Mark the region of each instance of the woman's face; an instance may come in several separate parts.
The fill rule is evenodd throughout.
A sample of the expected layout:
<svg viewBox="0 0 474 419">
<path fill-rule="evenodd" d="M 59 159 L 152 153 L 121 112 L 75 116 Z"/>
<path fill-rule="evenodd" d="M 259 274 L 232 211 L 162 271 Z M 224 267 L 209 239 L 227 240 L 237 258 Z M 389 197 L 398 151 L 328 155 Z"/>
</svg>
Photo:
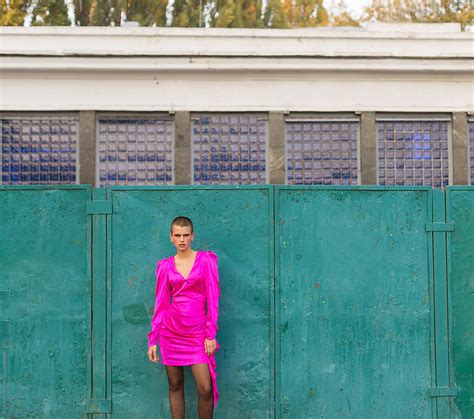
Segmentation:
<svg viewBox="0 0 474 419">
<path fill-rule="evenodd" d="M 191 227 L 187 226 L 183 227 L 174 225 L 172 227 L 172 231 L 170 235 L 170 239 L 178 251 L 185 251 L 190 247 L 192 242 L 194 238 L 194 233 L 191 233 Z"/>
</svg>

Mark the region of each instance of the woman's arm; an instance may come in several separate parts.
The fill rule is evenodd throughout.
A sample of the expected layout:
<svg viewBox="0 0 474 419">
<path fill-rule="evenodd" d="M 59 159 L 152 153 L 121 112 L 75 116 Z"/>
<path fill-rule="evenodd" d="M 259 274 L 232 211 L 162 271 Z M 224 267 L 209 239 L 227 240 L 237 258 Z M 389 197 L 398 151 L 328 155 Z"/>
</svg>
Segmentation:
<svg viewBox="0 0 474 419">
<path fill-rule="evenodd" d="M 207 316 L 205 330 L 205 338 L 209 340 L 215 339 L 218 328 L 217 322 L 219 313 L 219 303 L 220 291 L 218 267 L 218 257 L 213 251 L 207 251 L 206 276 L 206 285 L 207 307 Z"/>
<path fill-rule="evenodd" d="M 156 298 L 153 318 L 151 321 L 151 330 L 148 334 L 148 347 L 155 345 L 158 338 L 158 334 L 164 314 L 169 305 L 171 293 L 169 285 L 167 271 L 162 260 L 157 262 L 157 267 L 155 272 L 156 276 L 156 293 L 155 291 Z"/>
</svg>

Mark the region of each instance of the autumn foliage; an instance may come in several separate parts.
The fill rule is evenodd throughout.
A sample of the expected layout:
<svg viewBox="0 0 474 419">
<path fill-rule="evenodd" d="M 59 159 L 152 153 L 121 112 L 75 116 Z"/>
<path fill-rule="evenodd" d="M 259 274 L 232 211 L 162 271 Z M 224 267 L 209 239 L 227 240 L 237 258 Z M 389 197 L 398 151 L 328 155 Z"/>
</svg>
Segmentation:
<svg viewBox="0 0 474 419">
<path fill-rule="evenodd" d="M 293 28 L 327 26 L 357 26 L 369 21 L 396 22 L 459 22 L 464 28 L 474 20 L 473 7 L 470 0 L 372 0 L 362 15 L 355 18 L 349 12 L 344 0 L 274 0 L 69 0 L 0 0 L 0 26 L 38 25 L 55 26 L 120 26 L 125 21 L 137 21 L 142 26 L 213 27 L 238 28 Z"/>
</svg>

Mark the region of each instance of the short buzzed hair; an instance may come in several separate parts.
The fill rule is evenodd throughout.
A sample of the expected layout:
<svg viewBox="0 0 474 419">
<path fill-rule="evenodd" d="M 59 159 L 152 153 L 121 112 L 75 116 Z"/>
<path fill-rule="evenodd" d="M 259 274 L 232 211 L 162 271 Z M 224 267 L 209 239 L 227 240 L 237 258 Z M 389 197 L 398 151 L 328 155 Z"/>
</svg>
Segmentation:
<svg viewBox="0 0 474 419">
<path fill-rule="evenodd" d="M 170 232 L 172 232 L 172 228 L 174 224 L 175 225 L 182 227 L 191 227 L 191 234 L 194 230 L 193 229 L 193 225 L 192 221 L 188 217 L 182 216 L 177 216 L 179 217 L 175 217 L 172 222 L 170 228 Z"/>
</svg>

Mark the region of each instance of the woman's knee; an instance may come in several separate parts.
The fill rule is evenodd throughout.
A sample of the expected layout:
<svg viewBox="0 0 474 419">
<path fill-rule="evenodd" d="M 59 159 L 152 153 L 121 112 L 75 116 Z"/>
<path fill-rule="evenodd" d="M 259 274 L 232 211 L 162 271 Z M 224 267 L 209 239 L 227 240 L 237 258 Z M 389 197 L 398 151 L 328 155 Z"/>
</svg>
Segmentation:
<svg viewBox="0 0 474 419">
<path fill-rule="evenodd" d="M 182 389 L 184 385 L 184 380 L 182 377 L 178 377 L 174 378 L 175 377 L 171 378 L 168 378 L 168 382 L 170 391 L 178 391 Z"/>
<path fill-rule="evenodd" d="M 208 399 L 212 396 L 212 387 L 211 383 L 206 383 L 208 382 L 204 383 L 200 383 L 197 385 L 197 389 L 199 396 L 203 398 Z"/>
</svg>

